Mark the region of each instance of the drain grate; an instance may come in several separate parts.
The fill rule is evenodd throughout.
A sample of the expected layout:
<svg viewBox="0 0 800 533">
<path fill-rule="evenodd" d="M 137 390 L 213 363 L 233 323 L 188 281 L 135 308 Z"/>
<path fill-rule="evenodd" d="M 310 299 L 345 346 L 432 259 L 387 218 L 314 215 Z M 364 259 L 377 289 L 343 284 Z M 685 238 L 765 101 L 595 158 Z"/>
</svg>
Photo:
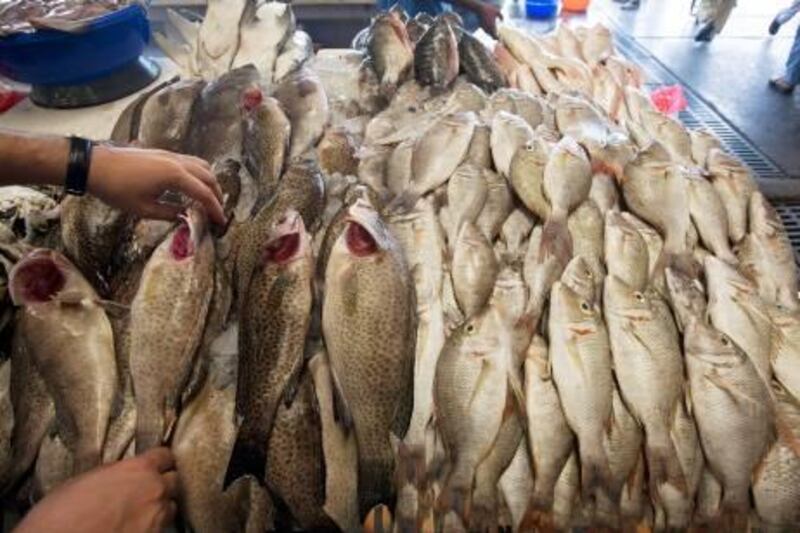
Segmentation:
<svg viewBox="0 0 800 533">
<path fill-rule="evenodd" d="M 714 107 L 703 99 L 689 87 L 684 86 L 684 91 L 688 104 L 687 110 L 680 113 L 679 118 L 689 128 L 704 128 L 715 134 L 722 142 L 726 150 L 735 155 L 749 166 L 757 180 L 766 182 L 778 179 L 788 179 L 787 175 L 717 111 Z M 641 67 L 647 80 L 647 88 L 680 83 L 674 74 L 630 36 L 617 27 L 615 34 L 615 41 L 620 52 Z M 800 201 L 772 201 L 782 220 L 795 253 L 796 262 L 800 268 Z M 609 21 L 613 27 L 614 21 Z"/>
</svg>

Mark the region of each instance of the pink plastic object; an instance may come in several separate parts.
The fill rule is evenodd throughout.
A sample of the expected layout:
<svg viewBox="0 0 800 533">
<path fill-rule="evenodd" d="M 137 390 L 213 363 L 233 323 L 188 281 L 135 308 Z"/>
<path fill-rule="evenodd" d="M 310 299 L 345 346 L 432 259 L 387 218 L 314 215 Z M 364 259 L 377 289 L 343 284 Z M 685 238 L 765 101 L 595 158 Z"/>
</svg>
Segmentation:
<svg viewBox="0 0 800 533">
<path fill-rule="evenodd" d="M 683 90 L 680 85 L 673 85 L 658 88 L 650 93 L 650 97 L 653 104 L 657 109 L 663 113 L 670 115 L 676 115 L 687 108 L 688 104 L 684 96 Z"/>
</svg>

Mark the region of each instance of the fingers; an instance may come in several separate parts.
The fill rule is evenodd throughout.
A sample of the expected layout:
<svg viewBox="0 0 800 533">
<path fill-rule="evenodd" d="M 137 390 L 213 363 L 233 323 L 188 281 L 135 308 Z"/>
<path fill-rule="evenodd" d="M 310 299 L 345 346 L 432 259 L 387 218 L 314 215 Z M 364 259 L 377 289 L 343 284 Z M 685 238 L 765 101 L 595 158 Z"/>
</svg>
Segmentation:
<svg viewBox="0 0 800 533">
<path fill-rule="evenodd" d="M 200 180 L 212 189 L 212 191 L 220 202 L 223 201 L 223 193 L 219 183 L 207 164 L 203 165 L 198 164 L 197 158 L 191 158 L 186 162 L 185 167 L 192 175 Z M 204 161 L 200 160 L 202 163 L 206 163 Z"/>
<path fill-rule="evenodd" d="M 220 201 L 207 184 L 187 172 L 177 179 L 175 186 L 182 192 L 191 198 L 199 202 L 205 209 L 212 221 L 223 226 L 226 222 L 226 218 Z"/>
<path fill-rule="evenodd" d="M 160 473 L 164 473 L 175 469 L 175 464 L 174 457 L 169 448 L 163 447 L 159 447 L 148 450 L 138 457 L 143 461 Z"/>
</svg>

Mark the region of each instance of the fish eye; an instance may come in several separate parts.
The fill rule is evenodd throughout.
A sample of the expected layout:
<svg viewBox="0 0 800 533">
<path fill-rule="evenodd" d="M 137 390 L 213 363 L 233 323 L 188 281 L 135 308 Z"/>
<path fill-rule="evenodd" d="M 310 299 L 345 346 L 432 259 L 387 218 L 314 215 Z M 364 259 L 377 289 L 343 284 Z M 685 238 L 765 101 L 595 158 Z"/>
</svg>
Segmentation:
<svg viewBox="0 0 800 533">
<path fill-rule="evenodd" d="M 590 270 L 586 270 L 584 273 L 584 275 L 588 278 L 592 278 L 593 276 L 592 272 Z"/>
<path fill-rule="evenodd" d="M 721 337 L 721 341 L 723 345 L 727 347 L 731 344 L 729 339 L 726 336 L 722 335 Z"/>
<path fill-rule="evenodd" d="M 586 312 L 590 311 L 590 306 L 586 301 L 582 301 L 580 305 L 581 310 L 585 311 Z"/>
<path fill-rule="evenodd" d="M 474 333 L 476 328 L 475 328 L 474 324 L 471 323 L 466 326 L 466 331 L 469 335 L 470 334 Z"/>
<path fill-rule="evenodd" d="M 638 292 L 638 291 L 634 293 L 634 296 L 638 301 L 643 302 L 645 299 L 644 295 L 640 292 Z"/>
</svg>

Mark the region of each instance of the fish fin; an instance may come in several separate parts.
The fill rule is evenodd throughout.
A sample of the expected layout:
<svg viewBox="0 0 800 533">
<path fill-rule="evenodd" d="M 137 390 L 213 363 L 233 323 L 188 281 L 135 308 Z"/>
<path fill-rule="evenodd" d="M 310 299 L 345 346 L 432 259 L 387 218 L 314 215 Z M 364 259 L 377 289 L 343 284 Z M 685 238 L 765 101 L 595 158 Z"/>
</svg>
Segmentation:
<svg viewBox="0 0 800 533">
<path fill-rule="evenodd" d="M 412 211 L 420 197 L 420 196 L 416 191 L 410 190 L 406 190 L 398 195 L 386 206 L 385 213 L 389 215 L 398 215 L 408 213 Z"/>
<path fill-rule="evenodd" d="M 590 450 L 584 449 L 585 454 L 579 454 L 581 458 L 581 486 L 582 498 L 586 501 L 590 500 L 595 491 L 601 490 L 607 494 L 612 501 L 618 501 L 619 493 L 619 489 L 615 485 L 607 458 L 601 446 L 595 450 Z"/>
<path fill-rule="evenodd" d="M 572 239 L 567 226 L 566 217 L 551 218 L 545 223 L 542 234 L 540 246 L 540 253 L 541 257 L 545 257 L 554 256 L 562 265 L 566 265 L 572 257 L 573 251 L 573 246 Z"/>
<path fill-rule="evenodd" d="M 233 482 L 242 477 L 249 475 L 253 477 L 260 485 L 264 486 L 267 458 L 266 447 L 269 440 L 249 437 L 242 427 L 238 433 L 227 467 L 223 484 L 223 490 L 227 489 Z"/>
<path fill-rule="evenodd" d="M 363 520 L 372 508 L 379 504 L 390 503 L 393 498 L 394 492 L 393 482 L 395 469 L 394 456 L 387 442 L 384 448 L 377 453 L 364 455 L 363 449 L 359 449 L 358 480 L 358 494 L 360 518 Z"/>
<path fill-rule="evenodd" d="M 168 57 L 182 69 L 187 71 L 189 70 L 191 49 L 190 45 L 176 43 L 160 32 L 153 32 L 152 36 L 155 42 Z"/>
<path fill-rule="evenodd" d="M 298 391 L 302 375 L 303 367 L 299 366 L 289 377 L 285 385 L 282 395 L 283 404 L 287 409 L 291 406 Z"/>
<path fill-rule="evenodd" d="M 508 385 L 514 401 L 514 405 L 521 423 L 525 429 L 527 426 L 527 417 L 526 402 L 523 387 L 519 378 L 512 372 L 508 372 Z"/>
<path fill-rule="evenodd" d="M 522 531 L 543 531 L 545 532 L 556 531 L 552 513 L 542 510 L 531 500 L 517 530 Z"/>
<path fill-rule="evenodd" d="M 354 424 L 352 414 L 344 396 L 340 383 L 332 367 L 331 366 L 330 371 L 332 386 L 333 396 L 334 418 L 345 430 L 352 430 Z"/>
</svg>

